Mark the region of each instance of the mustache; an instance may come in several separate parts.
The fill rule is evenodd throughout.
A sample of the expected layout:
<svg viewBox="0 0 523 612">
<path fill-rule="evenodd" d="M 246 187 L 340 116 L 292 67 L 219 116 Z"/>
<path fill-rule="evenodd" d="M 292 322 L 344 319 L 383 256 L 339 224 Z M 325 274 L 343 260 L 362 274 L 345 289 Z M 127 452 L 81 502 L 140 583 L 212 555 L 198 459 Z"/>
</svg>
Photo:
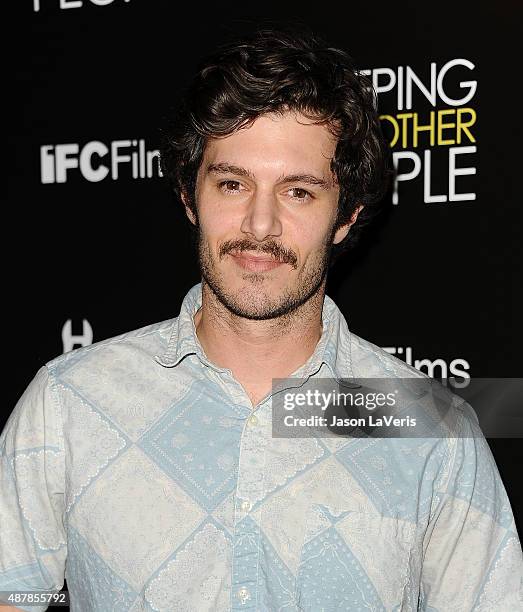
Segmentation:
<svg viewBox="0 0 523 612">
<path fill-rule="evenodd" d="M 253 242 L 246 238 L 245 239 L 229 240 L 225 241 L 219 248 L 219 257 L 222 258 L 227 254 L 234 251 L 236 252 L 249 251 L 269 254 L 278 261 L 290 264 L 295 270 L 297 267 L 297 257 L 293 250 L 286 248 L 272 240 L 261 244 Z"/>
</svg>

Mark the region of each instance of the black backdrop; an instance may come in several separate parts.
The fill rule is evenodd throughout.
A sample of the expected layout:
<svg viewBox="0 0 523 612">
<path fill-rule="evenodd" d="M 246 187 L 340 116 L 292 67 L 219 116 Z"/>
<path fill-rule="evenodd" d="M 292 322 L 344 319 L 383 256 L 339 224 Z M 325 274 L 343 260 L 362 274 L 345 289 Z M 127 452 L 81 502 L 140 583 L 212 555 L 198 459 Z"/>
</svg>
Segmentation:
<svg viewBox="0 0 523 612">
<path fill-rule="evenodd" d="M 410 361 L 424 370 L 443 375 L 465 370 L 470 377 L 520 377 L 519 340 L 521 303 L 521 254 L 518 181 L 521 176 L 520 76 L 516 45 L 522 12 L 515 2 L 480 3 L 400 2 L 318 3 L 314 6 L 293 2 L 185 4 L 139 0 L 20 0 L 9 21 L 13 44 L 5 60 L 14 71 L 5 91 L 4 127 L 8 134 L 8 195 L 4 208 L 6 329 L 4 351 L 9 363 L 8 394 L 0 419 L 0 427 L 40 365 L 71 348 L 176 316 L 184 294 L 200 279 L 182 206 L 172 200 L 166 182 L 159 177 L 156 154 L 162 118 L 192 73 L 199 58 L 231 34 L 249 31 L 265 18 L 303 22 L 354 57 L 358 68 L 371 71 L 380 90 L 378 100 L 385 134 L 392 142 L 399 175 L 397 202 L 369 234 L 368 245 L 342 260 L 330 275 L 328 291 L 345 315 L 352 331 Z M 490 439 L 490 443 L 511 500 L 520 532 L 523 518 L 523 496 L 519 476 L 523 444 L 521 439 Z M 418 131 L 418 143 L 413 142 L 413 124 L 428 125 L 433 112 L 434 132 Z"/>
</svg>

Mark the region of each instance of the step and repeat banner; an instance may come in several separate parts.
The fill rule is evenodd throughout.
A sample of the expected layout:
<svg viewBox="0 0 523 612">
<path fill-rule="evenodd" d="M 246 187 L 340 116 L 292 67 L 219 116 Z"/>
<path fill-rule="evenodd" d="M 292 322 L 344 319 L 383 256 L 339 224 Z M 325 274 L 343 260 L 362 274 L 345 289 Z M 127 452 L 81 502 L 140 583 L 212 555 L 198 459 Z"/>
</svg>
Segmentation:
<svg viewBox="0 0 523 612">
<path fill-rule="evenodd" d="M 39 366 L 59 354 L 151 323 L 177 316 L 183 296 L 200 278 L 188 222 L 179 202 L 174 201 L 159 166 L 160 128 L 201 57 L 235 34 L 248 33 L 259 25 L 300 20 L 333 45 L 345 49 L 374 84 L 384 134 L 391 147 L 396 176 L 387 197 L 387 210 L 369 231 L 361 247 L 340 260 L 329 275 L 328 292 L 343 312 L 351 330 L 432 376 L 463 381 L 476 377 L 505 378 L 521 376 L 520 346 L 521 258 L 519 208 L 521 122 L 518 111 L 520 78 L 516 47 L 521 10 L 514 2 L 500 2 L 487 8 L 470 1 L 452 4 L 408 2 L 334 3 L 318 6 L 309 16 L 301 3 L 221 3 L 213 5 L 136 0 L 21 0 L 11 14 L 12 46 L 7 62 L 13 73 L 4 95 L 9 107 L 3 119 L 8 136 L 8 194 L 3 210 L 6 218 L 7 356 L 10 366 L 9 393 L 0 416 L 1 427 Z M 512 503 L 520 531 L 523 519 L 523 500 L 519 476 L 523 441 L 515 437 L 489 440 Z"/>
</svg>

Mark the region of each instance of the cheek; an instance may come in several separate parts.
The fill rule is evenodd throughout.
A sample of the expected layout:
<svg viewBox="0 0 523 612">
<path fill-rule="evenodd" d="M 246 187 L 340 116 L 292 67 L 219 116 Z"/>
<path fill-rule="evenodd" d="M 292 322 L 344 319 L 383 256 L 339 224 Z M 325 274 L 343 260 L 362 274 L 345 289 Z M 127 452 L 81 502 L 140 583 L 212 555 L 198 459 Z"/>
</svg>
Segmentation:
<svg viewBox="0 0 523 612">
<path fill-rule="evenodd" d="M 200 241 L 205 244 L 206 251 L 214 258 L 220 259 L 219 252 L 222 245 L 227 241 L 236 239 L 242 237 L 237 228 L 222 217 L 215 215 L 208 215 L 200 223 Z"/>
<path fill-rule="evenodd" d="M 201 231 L 207 239 L 214 241 L 221 240 L 223 236 L 229 236 L 233 233 L 238 231 L 237 222 L 232 215 L 224 213 L 223 209 L 219 206 L 206 205 L 199 209 L 199 220 Z"/>
<path fill-rule="evenodd" d="M 232 231 L 238 232 L 242 221 L 239 202 L 224 201 L 223 196 L 216 192 L 215 186 L 209 185 L 203 185 L 199 195 L 198 207 L 199 213 L 200 223 L 207 233 L 212 234 L 218 234 L 229 233 Z"/>
<path fill-rule="evenodd" d="M 294 228 L 293 237 L 295 244 L 299 245 L 300 249 L 305 256 L 308 253 L 319 251 L 324 249 L 326 244 L 328 244 L 332 236 L 333 224 L 327 226 L 324 219 L 315 219 Z"/>
</svg>

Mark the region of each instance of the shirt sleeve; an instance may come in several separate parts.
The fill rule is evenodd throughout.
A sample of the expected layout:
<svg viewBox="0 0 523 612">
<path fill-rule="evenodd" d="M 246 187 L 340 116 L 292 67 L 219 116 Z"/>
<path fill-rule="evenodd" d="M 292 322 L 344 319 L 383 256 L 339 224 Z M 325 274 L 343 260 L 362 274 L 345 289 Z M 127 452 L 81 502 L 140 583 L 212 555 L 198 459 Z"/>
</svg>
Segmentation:
<svg viewBox="0 0 523 612">
<path fill-rule="evenodd" d="M 65 473 L 64 450 L 60 410 L 47 366 L 39 369 L 14 408 L 0 437 L 0 567 L 0 592 L 59 590 L 63 587 L 67 549 L 63 518 L 64 512 L 64 477 Z M 34 612 L 47 610 L 48 605 L 26 606 L 22 603 L 6 602 L 21 609 Z"/>
<path fill-rule="evenodd" d="M 502 612 L 523 610 L 523 557 L 511 507 L 507 494 L 490 448 L 479 426 L 475 412 L 467 403 L 463 403 L 458 418 L 458 435 L 446 441 L 450 444 L 449 460 L 443 486 L 435 497 L 423 545 L 424 556 L 422 568 L 419 609 L 428 612 L 472 611 L 477 612 Z"/>
</svg>

